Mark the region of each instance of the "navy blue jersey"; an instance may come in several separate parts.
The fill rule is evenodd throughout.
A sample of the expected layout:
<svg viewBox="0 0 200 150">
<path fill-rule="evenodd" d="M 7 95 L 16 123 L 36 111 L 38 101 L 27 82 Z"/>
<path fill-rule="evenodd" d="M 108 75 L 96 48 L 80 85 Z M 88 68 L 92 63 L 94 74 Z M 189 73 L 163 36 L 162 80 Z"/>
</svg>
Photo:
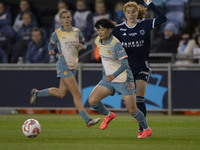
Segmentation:
<svg viewBox="0 0 200 150">
<path fill-rule="evenodd" d="M 113 34 L 122 44 L 128 56 L 129 65 L 130 65 L 132 71 L 135 70 L 143 68 L 148 68 L 148 64 L 147 60 L 150 52 L 151 42 L 150 31 L 157 26 L 165 22 L 166 18 L 160 10 L 152 3 L 149 6 L 158 17 L 159 18 L 147 19 L 137 20 L 137 22 L 133 27 L 127 26 L 129 25 L 125 22 L 122 23 L 117 25 L 113 30 Z"/>
</svg>

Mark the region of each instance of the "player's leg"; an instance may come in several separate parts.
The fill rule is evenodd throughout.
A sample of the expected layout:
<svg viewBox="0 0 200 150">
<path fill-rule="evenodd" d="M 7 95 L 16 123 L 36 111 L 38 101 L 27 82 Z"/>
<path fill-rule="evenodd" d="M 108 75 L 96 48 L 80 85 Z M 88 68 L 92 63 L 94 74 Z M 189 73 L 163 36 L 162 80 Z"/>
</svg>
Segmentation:
<svg viewBox="0 0 200 150">
<path fill-rule="evenodd" d="M 147 138 L 152 135 L 152 132 L 148 125 L 148 124 L 143 113 L 137 108 L 136 103 L 135 97 L 134 93 L 130 95 L 123 95 L 123 99 L 125 100 L 125 104 L 129 113 L 135 118 L 141 127 L 142 127 L 144 131 L 143 132 L 140 136 L 137 137 L 140 138 Z"/>
<path fill-rule="evenodd" d="M 52 96 L 54 96 L 62 99 L 67 95 L 68 91 L 67 87 L 66 87 L 64 82 L 66 81 L 64 80 L 68 78 L 60 78 L 60 81 L 59 88 L 54 88 L 56 87 L 49 88 L 48 92 L 49 90 L 49 95 Z"/>
<path fill-rule="evenodd" d="M 136 80 L 135 82 L 137 90 L 136 93 L 137 97 L 136 95 L 136 100 L 138 109 L 140 109 L 143 113 L 146 118 L 146 112 L 145 97 L 144 99 L 146 90 L 147 82 L 143 80 Z M 140 125 L 139 131 L 139 135 L 143 130 L 143 129 Z"/>
<path fill-rule="evenodd" d="M 103 86 L 99 85 L 97 85 L 93 90 L 90 95 L 89 98 L 88 103 L 89 101 L 90 106 L 94 108 L 97 111 L 104 115 L 108 115 L 109 114 L 109 110 L 104 106 L 104 104 L 100 101 L 104 98 L 110 95 L 111 94 L 113 93 L 107 88 Z"/>
<path fill-rule="evenodd" d="M 68 91 L 68 90 L 64 83 L 63 79 L 66 79 L 64 78 L 60 78 L 60 81 L 59 88 L 54 87 L 41 90 L 33 89 L 31 93 L 32 93 L 32 97 L 31 98 L 30 103 L 33 104 L 35 103 L 37 98 L 40 97 L 42 97 L 55 96 L 59 98 L 63 98 L 67 95 Z"/>
<path fill-rule="evenodd" d="M 73 97 L 74 104 L 82 118 L 84 119 L 88 127 L 90 127 L 94 125 L 100 121 L 100 119 L 99 118 L 95 119 L 91 119 L 84 108 L 83 104 L 82 103 L 81 97 L 81 93 L 78 87 L 78 85 L 74 76 L 71 76 L 67 78 L 63 78 L 63 80 L 64 84 L 71 93 Z"/>
<path fill-rule="evenodd" d="M 102 130 L 107 128 L 110 121 L 114 119 L 117 116 L 114 113 L 109 111 L 101 101 L 104 98 L 112 94 L 113 93 L 110 89 L 106 87 L 101 85 L 97 85 L 93 90 L 90 95 L 89 97 L 89 101 L 88 101 L 91 106 L 92 107 L 97 111 L 104 115 L 105 115 L 105 116 L 104 120 L 100 126 L 100 130 L 101 128 Z"/>
</svg>

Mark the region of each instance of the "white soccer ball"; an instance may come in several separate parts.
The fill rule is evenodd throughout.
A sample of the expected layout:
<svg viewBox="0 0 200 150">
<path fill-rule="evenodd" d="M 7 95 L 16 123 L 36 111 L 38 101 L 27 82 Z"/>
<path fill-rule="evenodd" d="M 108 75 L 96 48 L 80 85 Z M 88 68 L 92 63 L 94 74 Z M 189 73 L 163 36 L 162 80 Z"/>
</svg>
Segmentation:
<svg viewBox="0 0 200 150">
<path fill-rule="evenodd" d="M 22 132 L 23 130 L 24 135 L 30 138 L 31 138 L 35 137 L 39 135 L 41 131 L 41 126 L 39 122 L 37 120 L 33 119 L 29 119 L 25 121 L 22 127 Z"/>
</svg>

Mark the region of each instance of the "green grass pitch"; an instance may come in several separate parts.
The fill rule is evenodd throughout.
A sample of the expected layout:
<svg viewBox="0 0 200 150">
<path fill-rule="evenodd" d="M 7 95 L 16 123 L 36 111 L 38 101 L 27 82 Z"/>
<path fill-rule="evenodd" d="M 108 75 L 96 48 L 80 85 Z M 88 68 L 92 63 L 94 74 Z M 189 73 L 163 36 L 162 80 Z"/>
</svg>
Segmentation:
<svg viewBox="0 0 200 150">
<path fill-rule="evenodd" d="M 129 114 L 123 114 L 117 113 L 116 119 L 110 123 L 108 128 L 102 131 L 99 128 L 101 122 L 91 128 L 87 128 L 85 123 L 79 115 L 58 115 L 54 114 L 46 115 L 23 115 L 19 114 L 13 115 L 0 115 L 0 150 L 20 150 L 24 149 L 33 150 L 103 150 L 200 150 L 200 116 L 184 116 L 180 115 L 176 116 L 171 116 L 148 114 L 147 119 L 150 126 L 153 132 L 153 136 L 147 139 L 138 139 L 137 136 L 138 125 Z M 30 118 L 38 119 L 42 127 L 42 132 L 38 137 L 30 139 L 24 136 L 21 129 L 24 121 Z M 102 122 L 104 116 L 100 115 L 91 115 L 92 118 L 100 117 Z"/>
</svg>

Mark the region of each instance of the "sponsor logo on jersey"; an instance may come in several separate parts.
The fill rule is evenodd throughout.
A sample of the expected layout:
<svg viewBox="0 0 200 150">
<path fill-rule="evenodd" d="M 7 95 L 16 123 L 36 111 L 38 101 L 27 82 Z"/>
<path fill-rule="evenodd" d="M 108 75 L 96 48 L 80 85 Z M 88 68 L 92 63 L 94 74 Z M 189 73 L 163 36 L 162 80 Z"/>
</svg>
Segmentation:
<svg viewBox="0 0 200 150">
<path fill-rule="evenodd" d="M 127 35 L 132 36 L 136 36 L 138 34 L 136 33 L 130 33 Z"/>
<path fill-rule="evenodd" d="M 127 31 L 127 29 L 121 28 L 120 27 L 120 31 Z"/>
<path fill-rule="evenodd" d="M 122 36 L 127 36 L 127 34 L 125 33 L 123 33 Z"/>
<path fill-rule="evenodd" d="M 142 47 L 144 43 L 144 40 L 141 40 L 139 41 L 125 42 L 121 42 L 123 47 L 127 48 L 134 47 Z"/>
<path fill-rule="evenodd" d="M 77 45 L 78 43 L 78 41 L 69 41 L 65 42 L 65 45 Z"/>
<path fill-rule="evenodd" d="M 106 61 L 110 61 L 114 59 L 111 57 L 109 57 L 101 55 L 101 58 Z"/>
</svg>

